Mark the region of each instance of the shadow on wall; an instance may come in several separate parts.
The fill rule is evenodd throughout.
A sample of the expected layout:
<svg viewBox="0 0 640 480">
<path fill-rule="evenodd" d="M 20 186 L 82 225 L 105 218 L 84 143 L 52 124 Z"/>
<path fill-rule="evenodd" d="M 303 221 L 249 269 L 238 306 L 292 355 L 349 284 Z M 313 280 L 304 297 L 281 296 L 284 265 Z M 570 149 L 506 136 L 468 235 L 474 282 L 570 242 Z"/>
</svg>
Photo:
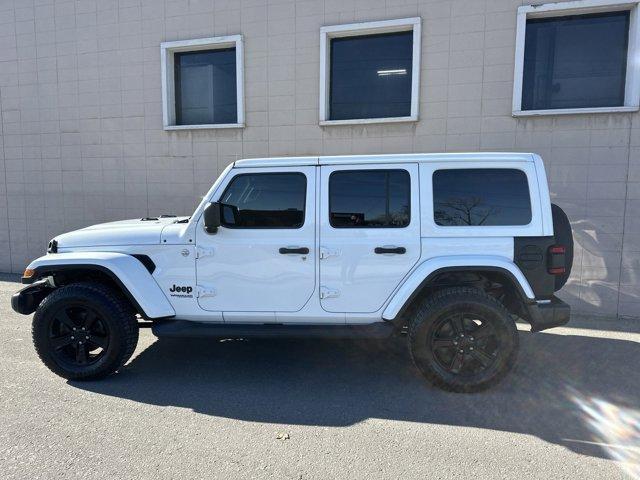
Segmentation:
<svg viewBox="0 0 640 480">
<path fill-rule="evenodd" d="M 75 387 L 98 393 L 155 405 L 187 408 L 199 413 L 247 421 L 326 426 L 347 426 L 372 418 L 472 427 L 528 434 L 585 455 L 618 459 L 628 472 L 640 473 L 640 372 L 632 359 L 640 358 L 640 342 L 579 336 L 521 332 L 522 349 L 518 365 L 502 384 L 485 393 L 468 395 L 446 393 L 428 385 L 411 363 L 404 342 L 318 341 L 168 340 L 157 341 L 136 357 L 118 374 L 99 382 L 72 383 Z"/>
<path fill-rule="evenodd" d="M 572 219 L 572 226 L 574 238 L 574 263 L 571 278 L 558 295 L 572 306 L 573 312 L 612 317 L 620 316 L 633 317 L 640 317 L 640 296 L 632 292 L 619 293 L 626 284 L 635 285 L 640 280 L 632 269 L 628 269 L 628 275 L 632 277 L 622 280 L 621 274 L 622 234 L 610 234 L 600 233 L 602 229 L 587 220 L 578 220 Z"/>
</svg>

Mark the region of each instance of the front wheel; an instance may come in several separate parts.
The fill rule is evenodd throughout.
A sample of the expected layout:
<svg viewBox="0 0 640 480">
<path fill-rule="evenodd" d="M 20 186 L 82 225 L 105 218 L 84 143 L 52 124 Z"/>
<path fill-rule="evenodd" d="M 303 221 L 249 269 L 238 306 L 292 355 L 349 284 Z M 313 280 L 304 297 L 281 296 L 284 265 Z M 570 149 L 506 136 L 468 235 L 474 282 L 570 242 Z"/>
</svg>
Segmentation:
<svg viewBox="0 0 640 480">
<path fill-rule="evenodd" d="M 72 380 L 86 380 L 104 377 L 118 370 L 133 355 L 138 339 L 138 329 L 137 320 L 128 303 L 118 293 L 103 285 L 90 283 L 78 283 L 60 287 L 44 299 L 34 314 L 32 325 L 32 335 L 35 348 L 42 361 L 51 371 L 64 378 Z"/>
<path fill-rule="evenodd" d="M 475 392 L 487 389 L 501 380 L 515 364 L 518 348 L 518 334 L 515 324 L 502 304 L 479 289 L 464 287 L 455 287 L 436 292 L 419 305 L 410 321 L 409 336 L 410 350 L 413 361 L 427 379 L 435 385 L 443 389 L 456 392 Z"/>
</svg>

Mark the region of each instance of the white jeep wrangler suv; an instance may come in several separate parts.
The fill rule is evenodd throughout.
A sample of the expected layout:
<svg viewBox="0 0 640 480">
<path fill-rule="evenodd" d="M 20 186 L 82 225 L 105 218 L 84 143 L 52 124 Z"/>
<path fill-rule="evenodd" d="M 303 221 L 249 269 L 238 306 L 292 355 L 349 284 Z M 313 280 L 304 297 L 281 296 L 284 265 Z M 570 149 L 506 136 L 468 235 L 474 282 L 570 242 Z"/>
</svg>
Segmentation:
<svg viewBox="0 0 640 480">
<path fill-rule="evenodd" d="M 528 321 L 535 332 L 568 322 L 569 306 L 553 295 L 569 278 L 574 244 L 565 212 L 551 203 L 543 163 L 539 155 L 519 153 L 465 153 L 251 159 L 234 162 L 222 174 L 190 217 L 161 216 L 96 225 L 58 236 L 50 242 L 47 254 L 33 261 L 24 272 L 23 283 L 31 284 L 12 297 L 12 308 L 21 314 L 33 314 L 33 343 L 43 362 L 55 373 L 67 379 L 93 379 L 113 373 L 129 359 L 137 344 L 139 326 L 150 326 L 157 337 L 313 336 L 386 338 L 405 333 L 414 363 L 433 384 L 448 390 L 466 392 L 482 390 L 502 379 L 514 363 L 519 345 L 515 317 Z"/>
</svg>

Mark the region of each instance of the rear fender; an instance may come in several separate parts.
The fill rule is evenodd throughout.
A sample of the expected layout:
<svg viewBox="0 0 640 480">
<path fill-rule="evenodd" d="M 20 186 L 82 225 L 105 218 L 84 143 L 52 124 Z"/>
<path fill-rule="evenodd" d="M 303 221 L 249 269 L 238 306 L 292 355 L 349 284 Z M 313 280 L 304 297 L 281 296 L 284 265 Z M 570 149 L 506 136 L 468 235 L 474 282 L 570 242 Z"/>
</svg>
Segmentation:
<svg viewBox="0 0 640 480">
<path fill-rule="evenodd" d="M 95 270 L 108 275 L 122 290 L 127 297 L 143 316 L 150 319 L 175 316 L 175 311 L 155 280 L 142 263 L 133 256 L 121 253 L 109 252 L 69 252 L 47 255 L 43 256 L 31 262 L 27 268 L 34 270 L 35 274 L 27 278 L 23 278 L 23 283 L 31 283 L 36 280 L 66 270 Z"/>
<path fill-rule="evenodd" d="M 448 270 L 468 270 L 499 271 L 511 278 L 523 298 L 530 302 L 535 302 L 535 296 L 526 278 L 517 266 L 508 257 L 496 256 L 473 255 L 461 256 L 445 256 L 433 258 L 419 265 L 396 291 L 387 305 L 383 313 L 383 319 L 388 320 L 393 320 L 399 316 L 411 302 L 422 287 L 437 275 Z"/>
</svg>

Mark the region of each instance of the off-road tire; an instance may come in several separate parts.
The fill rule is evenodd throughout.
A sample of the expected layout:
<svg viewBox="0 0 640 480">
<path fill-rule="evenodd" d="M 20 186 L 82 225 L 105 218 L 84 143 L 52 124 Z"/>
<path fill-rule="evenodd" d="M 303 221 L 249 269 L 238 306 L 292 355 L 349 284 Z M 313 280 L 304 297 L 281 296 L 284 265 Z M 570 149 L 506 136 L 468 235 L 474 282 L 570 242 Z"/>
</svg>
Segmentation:
<svg viewBox="0 0 640 480">
<path fill-rule="evenodd" d="M 518 349 L 518 333 L 514 321 L 501 303 L 481 290 L 469 287 L 454 287 L 439 291 L 428 297 L 418 304 L 409 320 L 408 336 L 410 353 L 414 363 L 426 378 L 434 385 L 444 390 L 463 393 L 478 392 L 489 388 L 499 382 L 511 369 L 516 361 Z M 448 371 L 441 366 L 430 343 L 435 328 L 448 316 L 463 313 L 470 316 L 477 315 L 486 320 L 495 330 L 496 354 L 494 363 L 484 371 L 475 375 L 462 375 Z"/>
<path fill-rule="evenodd" d="M 572 229 L 568 217 L 561 207 L 555 204 L 551 204 L 554 233 L 556 244 L 565 246 L 565 252 L 564 256 L 565 262 L 565 273 L 555 276 L 554 291 L 558 291 L 563 288 L 570 276 L 572 268 L 574 255 L 573 246 L 574 246 Z"/>
<path fill-rule="evenodd" d="M 47 296 L 38 307 L 32 320 L 32 338 L 37 354 L 46 366 L 57 375 L 70 380 L 93 380 L 107 376 L 115 372 L 127 362 L 137 346 L 139 331 L 136 317 L 129 303 L 119 292 L 99 283 L 76 283 L 60 287 Z M 86 306 L 99 315 L 108 332 L 108 346 L 104 349 L 103 356 L 90 365 L 71 365 L 57 359 L 57 354 L 51 344 L 50 329 L 56 313 L 68 306 L 72 308 Z"/>
</svg>

